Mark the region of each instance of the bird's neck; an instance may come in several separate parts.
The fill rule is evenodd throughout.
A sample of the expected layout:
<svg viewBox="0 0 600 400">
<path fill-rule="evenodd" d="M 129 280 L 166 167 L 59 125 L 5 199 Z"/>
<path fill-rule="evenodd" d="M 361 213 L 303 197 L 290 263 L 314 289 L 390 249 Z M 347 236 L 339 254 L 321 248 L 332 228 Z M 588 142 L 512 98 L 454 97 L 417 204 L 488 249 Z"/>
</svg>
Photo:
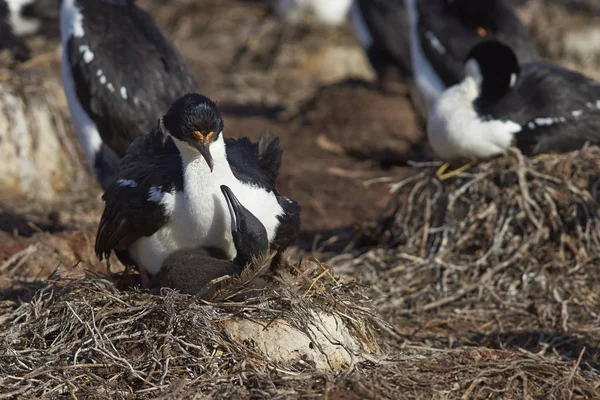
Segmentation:
<svg viewBox="0 0 600 400">
<path fill-rule="evenodd" d="M 223 180 L 232 174 L 231 168 L 226 157 L 225 143 L 221 134 L 218 139 L 210 146 L 210 151 L 215 164 L 212 173 L 206 161 L 198 151 L 178 140 L 174 140 L 177 146 L 181 156 L 184 178 L 184 185 L 187 187 L 205 186 L 205 183 L 214 180 L 219 181 Z"/>
</svg>

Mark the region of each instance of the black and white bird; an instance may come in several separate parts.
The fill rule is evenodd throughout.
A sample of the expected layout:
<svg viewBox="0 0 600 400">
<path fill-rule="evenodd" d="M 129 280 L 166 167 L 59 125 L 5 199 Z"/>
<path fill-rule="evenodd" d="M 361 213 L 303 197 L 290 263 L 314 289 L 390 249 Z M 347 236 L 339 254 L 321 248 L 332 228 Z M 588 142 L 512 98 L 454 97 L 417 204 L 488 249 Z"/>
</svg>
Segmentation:
<svg viewBox="0 0 600 400">
<path fill-rule="evenodd" d="M 600 144 L 600 83 L 574 72 L 546 62 L 536 62 L 520 64 L 515 53 L 510 47 L 494 39 L 479 44 L 472 49 L 465 64 L 466 79 L 447 89 L 432 108 L 427 125 L 428 140 L 437 155 L 447 161 L 461 159 L 474 160 L 485 159 L 503 154 L 509 146 L 514 145 L 527 155 L 567 152 L 581 148 L 585 143 Z"/>
<path fill-rule="evenodd" d="M 281 17 L 291 22 L 297 22 L 306 16 L 311 16 L 321 23 L 330 26 L 338 26 L 345 22 L 348 16 L 352 4 L 352 0 L 269 0 L 276 14 Z"/>
<path fill-rule="evenodd" d="M 464 78 L 463 62 L 472 47 L 484 40 L 491 38 L 496 38 L 503 41 L 514 49 L 520 63 L 536 61 L 539 57 L 528 31 L 523 25 L 507 0 L 355 0 L 356 4 L 353 10 L 353 16 L 358 35 L 363 45 L 367 50 L 376 69 L 380 69 L 385 62 L 397 64 L 405 74 L 410 72 L 419 98 L 417 100 L 420 110 L 426 115 L 432 104 L 448 86 L 454 85 Z"/>
<path fill-rule="evenodd" d="M 270 247 L 280 254 L 295 241 L 300 225 L 300 209 L 297 203 L 278 193 L 275 183 L 282 160 L 282 153 L 278 139 L 264 136 L 256 145 L 246 138 L 226 140 L 223 136 L 223 122 L 219 109 L 211 100 L 199 94 L 188 94 L 174 102 L 157 126 L 149 135 L 135 139 L 121 163 L 117 178 L 107 189 L 104 195 L 105 204 L 97 235 L 95 250 L 100 259 L 114 251 L 124 264 L 137 266 L 147 284 L 147 274 L 155 275 L 167 256 L 177 250 L 202 246 L 222 249 L 231 260 L 237 255 L 232 238 L 226 202 L 220 191 L 220 185 L 226 185 L 234 191 L 245 207 L 261 221 L 267 231 Z"/>
<path fill-rule="evenodd" d="M 193 249 L 184 249 L 173 252 L 164 261 L 159 271 L 150 282 L 150 289 L 155 292 L 162 287 L 168 287 L 186 294 L 199 294 L 213 280 L 228 275 L 239 275 L 247 265 L 269 250 L 269 242 L 265 227 L 252 213 L 241 204 L 229 187 L 222 185 L 221 190 L 226 201 L 231 221 L 231 229 L 232 239 L 237 253 L 233 261 L 229 260 L 226 253 L 218 248 L 201 247 Z M 216 289 L 204 291 L 204 298 L 210 298 Z"/>
<path fill-rule="evenodd" d="M 30 58 L 31 54 L 30 50 L 22 37 L 34 34 L 40 29 L 44 15 L 41 11 L 54 5 L 58 8 L 58 1 L 46 0 L 0 0 L 0 49 L 8 49 L 12 52 L 15 59 L 19 61 L 25 61 Z"/>
<path fill-rule="evenodd" d="M 151 16 L 136 6 L 134 0 L 64 0 L 60 11 L 60 23 L 63 48 L 62 67 L 62 77 L 69 108 L 78 137 L 88 161 L 101 185 L 106 188 L 111 182 L 120 162 L 134 138 L 148 134 L 155 122 L 176 99 L 187 93 L 197 91 L 196 84 L 181 55 L 159 29 Z"/>
</svg>

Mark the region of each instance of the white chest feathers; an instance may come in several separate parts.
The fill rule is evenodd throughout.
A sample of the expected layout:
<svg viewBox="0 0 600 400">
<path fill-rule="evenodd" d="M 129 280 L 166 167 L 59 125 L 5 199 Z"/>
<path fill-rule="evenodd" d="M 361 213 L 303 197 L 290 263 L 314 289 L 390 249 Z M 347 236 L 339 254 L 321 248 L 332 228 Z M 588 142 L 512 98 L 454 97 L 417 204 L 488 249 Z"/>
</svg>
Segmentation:
<svg viewBox="0 0 600 400">
<path fill-rule="evenodd" d="M 429 142 L 436 154 L 444 160 L 448 161 L 456 159 L 486 159 L 504 153 L 511 144 L 515 133 L 521 131 L 521 126 L 515 122 L 498 120 L 485 120 L 474 110 L 473 101 L 478 97 L 479 91 L 475 79 L 468 77 L 460 83 L 446 90 L 434 105 L 428 118 L 427 133 Z"/>
<path fill-rule="evenodd" d="M 152 236 L 140 238 L 130 249 L 130 254 L 138 266 L 155 275 L 165 258 L 175 250 L 203 246 L 214 246 L 225 250 L 231 259 L 235 257 L 236 251 L 232 240 L 230 216 L 226 201 L 220 189 L 220 185 L 227 185 L 233 192 L 241 203 L 261 221 L 265 227 L 269 241 L 273 240 L 279 224 L 278 216 L 282 215 L 283 211 L 274 194 L 254 185 L 241 182 L 235 178 L 225 156 L 225 148 L 222 138 L 210 148 L 215 162 L 214 171 L 210 172 L 204 159 L 196 154 L 183 154 L 184 178 L 184 192 L 162 193 L 157 187 L 148 195 L 148 199 L 162 205 L 167 212 L 168 222 Z"/>
<path fill-rule="evenodd" d="M 307 15 L 313 15 L 319 22 L 333 26 L 342 24 L 346 19 L 352 4 L 352 0 L 275 0 L 274 8 L 277 14 L 292 22 L 296 22 Z"/>
<path fill-rule="evenodd" d="M 29 35 L 34 33 L 40 28 L 40 23 L 39 19 L 27 18 L 23 15 L 24 7 L 34 2 L 34 0 L 6 0 L 10 15 L 9 22 L 15 34 L 19 36 L 24 35 Z"/>
</svg>

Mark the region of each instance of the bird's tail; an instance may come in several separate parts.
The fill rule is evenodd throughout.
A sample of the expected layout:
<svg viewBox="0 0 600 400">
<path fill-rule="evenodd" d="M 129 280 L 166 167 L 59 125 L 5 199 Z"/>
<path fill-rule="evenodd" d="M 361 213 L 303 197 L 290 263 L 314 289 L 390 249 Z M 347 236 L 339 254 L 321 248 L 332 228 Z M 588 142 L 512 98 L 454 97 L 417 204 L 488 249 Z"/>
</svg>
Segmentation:
<svg viewBox="0 0 600 400">
<path fill-rule="evenodd" d="M 282 164 L 282 159 L 283 151 L 281 147 L 279 138 L 269 134 L 265 134 L 258 140 L 258 157 L 261 169 L 267 173 L 270 180 L 274 183 L 276 180 Z"/>
</svg>

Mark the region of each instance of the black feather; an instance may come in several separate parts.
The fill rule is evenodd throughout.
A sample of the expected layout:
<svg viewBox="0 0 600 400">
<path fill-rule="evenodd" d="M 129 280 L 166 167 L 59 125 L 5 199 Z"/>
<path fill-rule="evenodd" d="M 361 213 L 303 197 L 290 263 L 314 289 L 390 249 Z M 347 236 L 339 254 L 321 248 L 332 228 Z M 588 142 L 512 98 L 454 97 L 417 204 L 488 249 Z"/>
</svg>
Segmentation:
<svg viewBox="0 0 600 400">
<path fill-rule="evenodd" d="M 135 6 L 134 1 L 122 0 L 78 0 L 77 5 L 82 8 L 84 37 L 72 37 L 68 40 L 66 48 L 79 102 L 96 125 L 104 143 L 120 157 L 124 156 L 129 146 L 135 138 L 147 134 L 155 120 L 162 116 L 173 102 L 183 94 L 196 91 L 196 84 L 181 55 L 161 32 L 150 15 Z M 82 46 L 86 46 L 93 55 L 93 60 L 86 62 L 82 54 Z"/>
<path fill-rule="evenodd" d="M 451 2 L 444 0 L 420 0 L 418 4 L 419 21 L 418 26 L 419 41 L 423 52 L 444 83 L 448 86 L 456 84 L 465 77 L 464 68 L 464 62 L 467 55 L 475 45 L 493 37 L 505 43 L 514 50 L 520 63 L 532 62 L 538 60 L 539 56 L 529 33 L 517 16 L 512 7 L 507 0 L 455 0 Z M 476 28 L 484 28 L 487 32 L 488 37 L 482 37 L 477 34 Z M 436 38 L 446 51 L 440 52 L 434 43 Z"/>
<path fill-rule="evenodd" d="M 146 201 L 150 188 L 160 186 L 162 191 L 170 193 L 183 190 L 183 174 L 181 161 L 179 153 L 171 139 L 167 137 L 160 125 L 148 135 L 138 138 L 131 145 L 126 156 L 122 161 L 116 180 L 108 187 L 103 197 L 106 205 L 100 221 L 95 246 L 96 255 L 101 259 L 109 256 L 112 250 L 128 250 L 131 245 L 142 236 L 150 236 L 160 229 L 167 221 L 167 216 L 162 205 L 155 202 Z M 119 185 L 120 179 L 135 182 L 135 186 Z"/>
</svg>

